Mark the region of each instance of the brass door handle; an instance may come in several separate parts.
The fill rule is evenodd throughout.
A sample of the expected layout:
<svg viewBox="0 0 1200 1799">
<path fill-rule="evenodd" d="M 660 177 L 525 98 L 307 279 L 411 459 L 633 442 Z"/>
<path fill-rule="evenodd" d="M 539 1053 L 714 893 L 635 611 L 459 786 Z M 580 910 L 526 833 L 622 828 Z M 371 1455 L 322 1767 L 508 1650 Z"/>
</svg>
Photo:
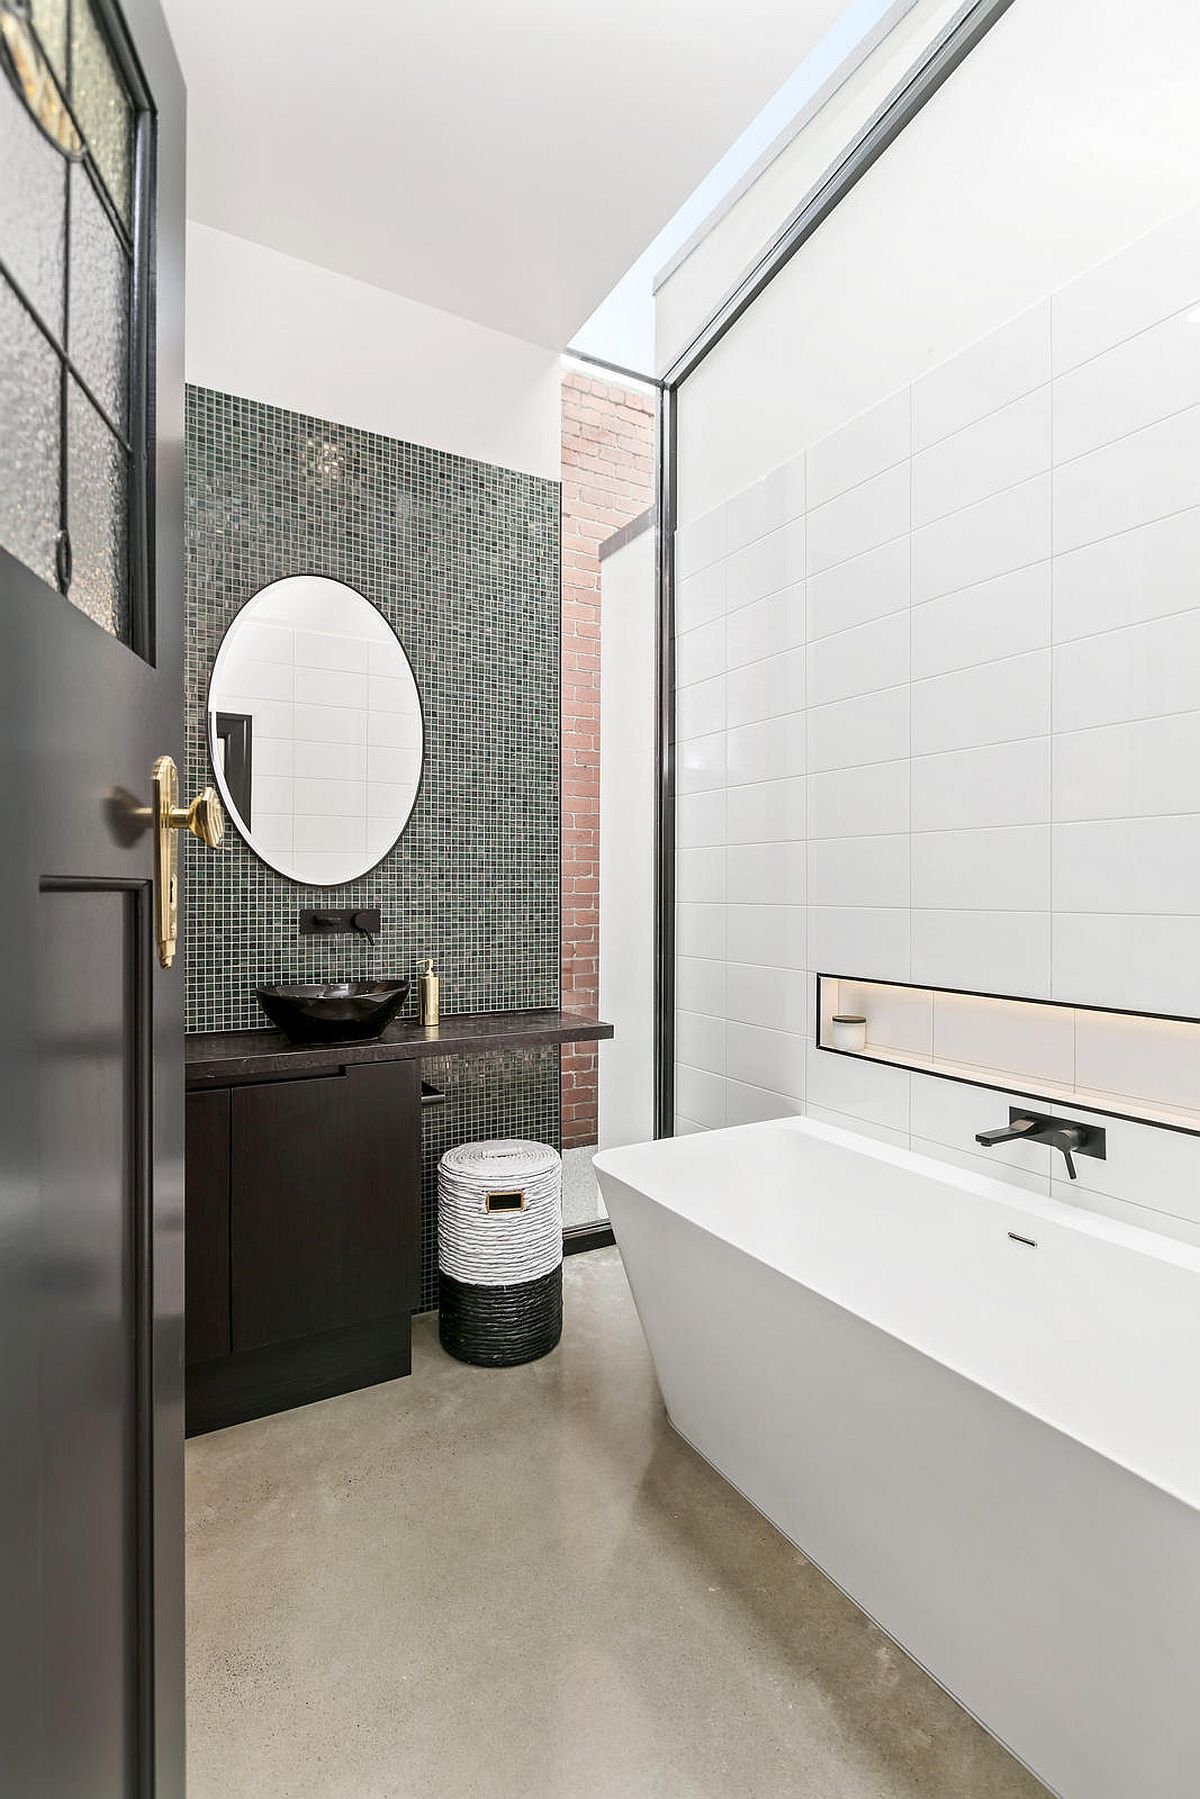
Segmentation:
<svg viewBox="0 0 1200 1799">
<path fill-rule="evenodd" d="M 156 875 L 159 960 L 163 967 L 170 967 L 174 959 L 178 935 L 178 831 L 185 829 L 211 849 L 220 845 L 225 832 L 225 815 L 219 798 L 213 787 L 206 787 L 186 807 L 180 805 L 178 771 L 170 755 L 156 759 L 153 771 L 154 800 L 153 813 L 156 832 Z"/>
</svg>

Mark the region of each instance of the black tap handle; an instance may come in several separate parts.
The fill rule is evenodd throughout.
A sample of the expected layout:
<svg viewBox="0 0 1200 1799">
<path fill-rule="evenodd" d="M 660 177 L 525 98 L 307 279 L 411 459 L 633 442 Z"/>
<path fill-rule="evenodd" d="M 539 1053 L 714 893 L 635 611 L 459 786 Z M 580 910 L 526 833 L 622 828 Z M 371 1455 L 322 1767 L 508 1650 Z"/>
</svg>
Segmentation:
<svg viewBox="0 0 1200 1799">
<path fill-rule="evenodd" d="M 1069 1178 L 1073 1181 L 1077 1178 L 1075 1166 L 1072 1151 L 1064 1147 L 1063 1152 Z"/>
</svg>

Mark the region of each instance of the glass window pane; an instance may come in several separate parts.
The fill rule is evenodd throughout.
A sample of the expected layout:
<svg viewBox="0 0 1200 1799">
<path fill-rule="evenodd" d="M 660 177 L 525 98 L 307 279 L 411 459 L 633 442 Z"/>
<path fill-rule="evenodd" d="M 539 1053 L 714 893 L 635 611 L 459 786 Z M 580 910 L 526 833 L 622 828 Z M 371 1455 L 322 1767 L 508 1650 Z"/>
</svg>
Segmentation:
<svg viewBox="0 0 1200 1799">
<path fill-rule="evenodd" d="M 32 0 L 32 21 L 42 48 L 65 92 L 66 73 L 67 9 L 66 0 Z"/>
<path fill-rule="evenodd" d="M 0 77 L 0 257 L 52 332 L 60 334 L 62 325 L 65 202 L 68 165 L 61 154 L 40 131 L 9 82 Z"/>
<path fill-rule="evenodd" d="M 0 544 L 42 579 L 57 586 L 55 547 L 59 522 L 60 366 L 58 358 L 7 284 L 0 278 L 0 472 Z"/>
<path fill-rule="evenodd" d="M 89 172 L 78 163 L 71 168 L 70 265 L 68 349 L 72 362 L 120 431 L 125 432 L 127 417 L 128 327 L 130 288 L 128 259 L 110 219 L 97 196 Z"/>
<path fill-rule="evenodd" d="M 101 627 L 127 644 L 130 639 L 130 607 L 128 569 L 128 455 L 73 379 L 68 392 L 68 431 L 67 508 L 73 568 L 67 597 Z"/>
<path fill-rule="evenodd" d="M 72 70 L 71 99 L 77 121 L 96 160 L 111 197 L 127 226 L 131 220 L 132 118 L 131 104 L 88 0 L 76 0 L 72 8 Z"/>
</svg>

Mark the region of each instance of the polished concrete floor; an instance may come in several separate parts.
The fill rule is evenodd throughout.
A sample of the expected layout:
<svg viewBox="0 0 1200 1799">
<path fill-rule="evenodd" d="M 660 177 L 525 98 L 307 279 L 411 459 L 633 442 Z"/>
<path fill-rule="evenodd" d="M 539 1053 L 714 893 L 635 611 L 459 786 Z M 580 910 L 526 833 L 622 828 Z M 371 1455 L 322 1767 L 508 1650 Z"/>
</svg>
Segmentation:
<svg viewBox="0 0 1200 1799">
<path fill-rule="evenodd" d="M 558 1352 L 524 1369 L 485 1372 L 460 1366 L 440 1352 L 433 1318 L 418 1320 L 413 1377 L 194 1440 L 188 1450 L 190 1799 L 1031 1799 L 1042 1789 L 669 1429 L 616 1250 L 567 1261 L 567 1330 Z"/>
</svg>

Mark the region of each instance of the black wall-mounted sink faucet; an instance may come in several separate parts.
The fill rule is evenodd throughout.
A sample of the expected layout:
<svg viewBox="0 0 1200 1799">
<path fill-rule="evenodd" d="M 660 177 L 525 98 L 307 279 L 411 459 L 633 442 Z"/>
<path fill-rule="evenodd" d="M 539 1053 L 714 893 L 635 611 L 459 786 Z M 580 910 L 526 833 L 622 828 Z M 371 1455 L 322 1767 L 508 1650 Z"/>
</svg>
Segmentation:
<svg viewBox="0 0 1200 1799">
<path fill-rule="evenodd" d="M 1043 1143 L 1063 1153 L 1069 1179 L 1077 1179 L 1074 1158 L 1076 1154 L 1106 1159 L 1105 1132 L 1099 1127 L 1010 1107 L 1009 1125 L 976 1133 L 976 1143 L 989 1148 L 1004 1142 L 1018 1140 Z"/>
<path fill-rule="evenodd" d="M 356 932 L 367 937 L 373 944 L 378 942 L 381 929 L 381 913 L 378 907 L 340 909 L 334 908 L 301 910 L 299 928 L 302 935 L 327 935 Z"/>
</svg>

